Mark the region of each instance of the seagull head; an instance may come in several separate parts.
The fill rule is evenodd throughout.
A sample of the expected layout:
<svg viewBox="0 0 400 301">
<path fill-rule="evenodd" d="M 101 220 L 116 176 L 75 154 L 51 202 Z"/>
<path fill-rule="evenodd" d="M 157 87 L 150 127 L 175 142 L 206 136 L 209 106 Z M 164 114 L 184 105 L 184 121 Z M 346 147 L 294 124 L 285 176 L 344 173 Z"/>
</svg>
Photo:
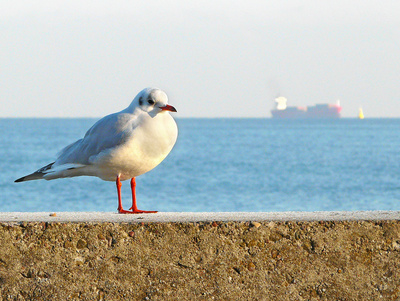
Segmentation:
<svg viewBox="0 0 400 301">
<path fill-rule="evenodd" d="M 173 106 L 168 104 L 168 98 L 165 92 L 157 88 L 146 88 L 139 93 L 135 98 L 133 102 L 138 108 L 152 115 L 155 115 L 162 112 L 168 111 L 173 112 L 178 112 Z"/>
</svg>

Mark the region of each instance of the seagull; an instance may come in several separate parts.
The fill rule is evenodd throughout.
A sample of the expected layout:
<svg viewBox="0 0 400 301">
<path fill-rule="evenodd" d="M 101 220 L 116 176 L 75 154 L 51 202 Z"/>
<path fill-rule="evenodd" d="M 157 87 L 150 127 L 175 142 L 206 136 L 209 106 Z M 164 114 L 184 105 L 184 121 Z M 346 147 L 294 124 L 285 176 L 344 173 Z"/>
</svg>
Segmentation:
<svg viewBox="0 0 400 301">
<path fill-rule="evenodd" d="M 165 159 L 172 149 L 177 139 L 178 131 L 176 123 L 169 112 L 177 112 L 173 106 L 168 104 L 168 98 L 165 92 L 157 88 L 145 88 L 136 96 L 127 108 L 119 112 L 105 116 L 94 124 L 86 133 L 84 137 L 67 146 L 59 152 L 55 161 L 26 176 L 14 181 L 19 182 L 42 179 L 49 180 L 60 178 L 83 176 L 96 176 L 103 180 L 116 182 L 118 197 L 118 213 L 154 213 L 158 211 L 146 211 L 137 209 L 135 189 L 136 185 L 135 178 L 153 169 Z M 132 207 L 128 210 L 123 209 L 121 198 L 121 181 L 131 179 L 132 201 Z"/>
</svg>

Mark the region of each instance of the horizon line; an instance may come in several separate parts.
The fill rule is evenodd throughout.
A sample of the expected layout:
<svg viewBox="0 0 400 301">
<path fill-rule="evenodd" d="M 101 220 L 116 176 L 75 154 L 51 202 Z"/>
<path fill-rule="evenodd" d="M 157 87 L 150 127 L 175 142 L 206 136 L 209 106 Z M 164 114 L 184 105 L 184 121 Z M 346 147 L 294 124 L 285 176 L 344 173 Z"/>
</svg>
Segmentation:
<svg viewBox="0 0 400 301">
<path fill-rule="evenodd" d="M 203 116 L 197 117 L 192 117 L 185 116 L 181 117 L 173 117 L 179 119 L 256 119 L 291 120 L 327 120 L 350 119 L 358 119 L 358 116 L 352 117 L 347 117 L 345 116 L 337 118 L 275 118 L 268 116 L 259 117 L 255 116 L 252 117 L 248 116 L 221 116 L 207 117 Z M 100 119 L 106 116 L 79 116 L 75 117 L 67 116 L 63 117 L 57 116 L 27 116 L 23 117 L 11 116 L 0 116 L 0 119 Z M 367 117 L 364 119 L 399 119 L 400 116 L 393 117 L 389 116 L 374 116 L 372 117 Z"/>
</svg>

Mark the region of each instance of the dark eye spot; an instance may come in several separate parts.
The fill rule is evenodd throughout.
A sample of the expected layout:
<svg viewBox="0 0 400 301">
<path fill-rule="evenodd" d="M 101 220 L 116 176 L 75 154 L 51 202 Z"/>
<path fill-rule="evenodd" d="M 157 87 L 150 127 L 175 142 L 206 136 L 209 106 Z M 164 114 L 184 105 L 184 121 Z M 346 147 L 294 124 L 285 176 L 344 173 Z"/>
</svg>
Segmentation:
<svg viewBox="0 0 400 301">
<path fill-rule="evenodd" d="M 151 106 L 152 105 L 155 103 L 152 99 L 149 99 L 148 102 Z"/>
<path fill-rule="evenodd" d="M 139 100 L 139 105 L 142 105 L 143 104 L 142 97 L 140 97 Z"/>
</svg>

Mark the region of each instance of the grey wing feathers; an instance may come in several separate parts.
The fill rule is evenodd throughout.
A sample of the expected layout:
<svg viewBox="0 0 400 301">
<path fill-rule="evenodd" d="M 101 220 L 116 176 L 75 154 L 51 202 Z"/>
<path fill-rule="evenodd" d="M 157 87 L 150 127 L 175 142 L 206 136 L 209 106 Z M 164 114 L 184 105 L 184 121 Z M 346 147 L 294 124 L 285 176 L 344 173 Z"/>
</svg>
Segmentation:
<svg viewBox="0 0 400 301">
<path fill-rule="evenodd" d="M 79 175 L 71 171 L 76 170 L 91 164 L 91 158 L 95 157 L 102 152 L 116 147 L 125 141 L 127 137 L 125 130 L 128 125 L 128 121 L 131 115 L 127 114 L 116 113 L 107 116 L 101 119 L 92 126 L 87 132 L 83 138 L 67 146 L 59 152 L 57 160 L 43 167 L 31 174 L 14 181 L 19 182 L 40 179 L 44 179 L 48 180 L 63 177 L 69 177 Z"/>
<path fill-rule="evenodd" d="M 59 157 L 56 161 L 56 165 L 71 163 L 83 164 L 87 165 L 91 163 L 91 157 L 97 155 L 101 152 L 110 148 L 115 147 L 122 143 L 127 136 L 123 130 L 123 124 L 117 114 L 117 113 L 106 116 L 97 122 L 88 130 L 83 138 L 67 146 L 59 153 Z"/>
</svg>

